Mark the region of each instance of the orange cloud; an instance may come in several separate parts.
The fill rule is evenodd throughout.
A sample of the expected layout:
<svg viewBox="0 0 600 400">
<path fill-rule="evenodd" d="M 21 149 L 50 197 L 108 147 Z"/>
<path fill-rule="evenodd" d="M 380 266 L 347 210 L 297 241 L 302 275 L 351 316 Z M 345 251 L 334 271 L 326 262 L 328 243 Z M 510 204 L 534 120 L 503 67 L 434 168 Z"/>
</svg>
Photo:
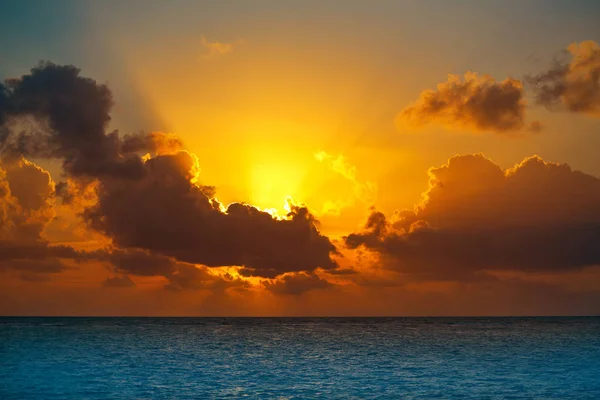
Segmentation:
<svg viewBox="0 0 600 400">
<path fill-rule="evenodd" d="M 537 131 L 541 130 L 541 124 L 537 121 L 527 126 L 525 121 L 526 107 L 522 82 L 511 78 L 501 81 L 497 81 L 489 75 L 480 75 L 468 71 L 463 78 L 455 75 L 449 75 L 447 82 L 438 84 L 437 90 L 427 90 L 422 92 L 415 103 L 405 108 L 398 116 L 397 120 L 400 126 L 411 128 L 416 128 L 433 123 L 441 125 L 448 129 L 459 130 L 469 130 L 480 132 L 512 133 L 525 130 Z"/>
<path fill-rule="evenodd" d="M 424 201 L 414 209 L 397 212 L 390 218 L 379 212 L 373 211 L 363 231 L 349 235 L 345 239 L 347 247 L 370 249 L 379 255 L 387 267 L 422 278 L 442 280 L 449 279 L 481 279 L 480 271 L 490 270 L 512 270 L 528 272 L 547 271 L 576 271 L 589 266 L 600 264 L 600 208 L 600 179 L 571 169 L 568 165 L 549 163 L 537 157 L 527 158 L 514 167 L 504 170 L 481 154 L 451 157 L 447 165 L 430 169 L 430 187 L 424 195 Z"/>
<path fill-rule="evenodd" d="M 47 171 L 19 156 L 9 156 L 3 158 L 0 163 L 0 238 L 27 241 L 33 241 L 40 240 L 44 229 L 54 216 L 54 183 Z"/>
</svg>

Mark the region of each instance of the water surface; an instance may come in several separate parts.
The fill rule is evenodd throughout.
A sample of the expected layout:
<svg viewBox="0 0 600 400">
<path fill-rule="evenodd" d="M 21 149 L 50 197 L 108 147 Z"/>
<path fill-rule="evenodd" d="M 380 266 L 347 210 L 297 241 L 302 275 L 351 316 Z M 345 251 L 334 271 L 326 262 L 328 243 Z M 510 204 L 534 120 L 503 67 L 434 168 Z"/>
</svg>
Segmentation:
<svg viewBox="0 0 600 400">
<path fill-rule="evenodd" d="M 414 399 L 446 398 L 451 399 L 600 399 L 600 317 L 576 318 L 0 318 L 0 399 L 114 399 L 299 398 Z"/>
</svg>

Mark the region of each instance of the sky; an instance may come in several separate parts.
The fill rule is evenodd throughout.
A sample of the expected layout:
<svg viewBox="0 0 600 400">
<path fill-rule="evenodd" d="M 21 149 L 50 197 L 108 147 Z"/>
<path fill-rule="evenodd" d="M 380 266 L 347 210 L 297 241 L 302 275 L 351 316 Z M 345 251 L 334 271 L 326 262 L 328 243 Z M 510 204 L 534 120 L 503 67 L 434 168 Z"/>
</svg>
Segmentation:
<svg viewBox="0 0 600 400">
<path fill-rule="evenodd" d="M 371 315 L 596 315 L 600 313 L 600 88 L 600 4 L 595 1 L 400 1 L 60 1 L 0 1 L 0 315 L 208 315 L 212 316 Z"/>
</svg>

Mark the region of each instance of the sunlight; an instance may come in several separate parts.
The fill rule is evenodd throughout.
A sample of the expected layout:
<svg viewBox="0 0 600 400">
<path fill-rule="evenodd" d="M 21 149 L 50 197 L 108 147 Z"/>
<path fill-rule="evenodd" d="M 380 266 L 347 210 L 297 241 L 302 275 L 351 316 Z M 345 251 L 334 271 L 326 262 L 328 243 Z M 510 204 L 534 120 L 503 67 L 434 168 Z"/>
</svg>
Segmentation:
<svg viewBox="0 0 600 400">
<path fill-rule="evenodd" d="M 251 171 L 250 182 L 251 195 L 250 202 L 258 206 L 262 209 L 267 209 L 274 214 L 285 215 L 283 208 L 288 197 L 292 197 L 296 198 L 300 197 L 300 183 L 303 175 L 298 166 L 291 165 L 271 164 L 261 164 L 253 167 Z"/>
</svg>

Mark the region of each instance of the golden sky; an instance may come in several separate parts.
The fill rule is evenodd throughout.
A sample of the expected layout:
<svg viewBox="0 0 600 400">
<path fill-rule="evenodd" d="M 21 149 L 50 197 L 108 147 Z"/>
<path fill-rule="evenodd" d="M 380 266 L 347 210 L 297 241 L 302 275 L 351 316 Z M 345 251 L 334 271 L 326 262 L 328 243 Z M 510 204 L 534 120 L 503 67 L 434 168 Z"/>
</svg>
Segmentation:
<svg viewBox="0 0 600 400">
<path fill-rule="evenodd" d="M 598 8 L 582 2 L 570 15 L 558 5 L 549 6 L 547 15 L 528 20 L 508 7 L 490 3 L 450 6 L 443 2 L 375 2 L 372 8 L 350 0 L 343 9 L 318 3 L 268 2 L 223 4 L 139 2 L 110 8 L 101 3 L 61 4 L 55 8 L 8 10 L 25 25 L 4 24 L 6 48 L 14 50 L 0 65 L 4 80 L 0 90 L 0 315 L 469 315 L 598 314 L 600 308 L 600 163 L 595 150 L 600 143 L 600 33 L 591 15 L 598 15 Z M 55 16 L 40 26 L 36 22 L 45 12 Z M 549 29 L 558 17 L 566 20 L 558 29 Z M 542 4 L 534 1 L 523 6 L 531 12 Z M 450 24 L 445 17 L 450 12 L 460 24 Z"/>
</svg>

